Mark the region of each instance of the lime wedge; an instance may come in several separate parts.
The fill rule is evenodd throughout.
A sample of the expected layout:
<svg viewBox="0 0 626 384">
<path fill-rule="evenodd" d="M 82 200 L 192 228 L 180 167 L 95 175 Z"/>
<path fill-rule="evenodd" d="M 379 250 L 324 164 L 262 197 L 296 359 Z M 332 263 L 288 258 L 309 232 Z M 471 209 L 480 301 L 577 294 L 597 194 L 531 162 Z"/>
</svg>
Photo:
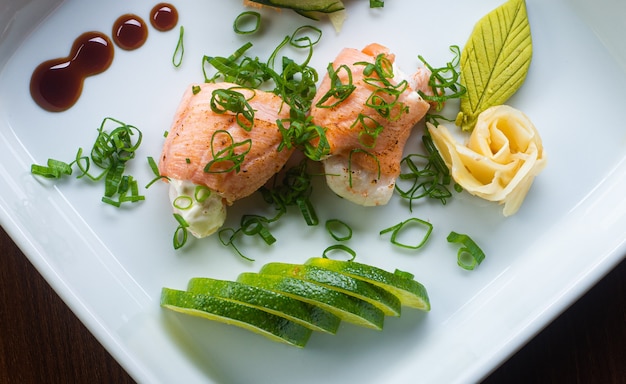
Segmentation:
<svg viewBox="0 0 626 384">
<path fill-rule="evenodd" d="M 336 260 L 316 257 L 306 261 L 305 265 L 309 265 L 345 274 L 371 283 L 385 289 L 399 298 L 402 306 L 405 306 L 428 311 L 430 310 L 430 304 L 427 292 L 423 285 L 413 279 L 413 275 L 406 272 L 398 271 L 392 273 L 376 267 L 351 261 Z"/>
<path fill-rule="evenodd" d="M 166 288 L 163 288 L 161 294 L 161 306 L 171 310 L 186 314 L 237 326 L 265 336 L 272 340 L 286 343 L 293 346 L 304 347 L 313 331 L 308 328 L 279 316 L 274 315 L 253 307 L 211 296 Z"/>
<path fill-rule="evenodd" d="M 290 320 L 316 331 L 335 334 L 342 319 L 321 308 L 277 292 L 237 282 L 205 278 L 193 278 L 189 281 L 187 290 L 192 293 L 208 295 L 250 306 Z"/>
<path fill-rule="evenodd" d="M 259 272 L 261 274 L 270 274 L 286 276 L 298 278 L 323 285 L 328 288 L 336 290 L 368 302 L 372 304 L 381 310 L 387 315 L 392 316 L 399 316 L 401 312 L 401 302 L 397 297 L 385 289 L 370 283 L 342 273 L 310 265 L 291 264 L 274 262 L 264 265 Z"/>
<path fill-rule="evenodd" d="M 355 324 L 374 329 L 382 330 L 384 321 L 384 313 L 373 305 L 365 301 L 356 298 L 335 290 L 327 288 L 319 284 L 296 278 L 277 275 L 273 275 L 252 273 L 241 273 L 237 280 L 238 282 L 275 291 L 280 292 L 286 295 L 320 307 L 334 314 L 343 320 Z"/>
</svg>

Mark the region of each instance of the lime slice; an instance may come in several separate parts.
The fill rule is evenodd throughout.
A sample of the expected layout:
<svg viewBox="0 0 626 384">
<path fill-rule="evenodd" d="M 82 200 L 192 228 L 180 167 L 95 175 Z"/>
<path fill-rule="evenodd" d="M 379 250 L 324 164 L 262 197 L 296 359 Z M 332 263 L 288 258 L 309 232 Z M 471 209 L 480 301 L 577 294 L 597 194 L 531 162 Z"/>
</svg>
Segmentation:
<svg viewBox="0 0 626 384">
<path fill-rule="evenodd" d="M 353 296 L 370 303 L 382 310 L 386 315 L 393 316 L 399 316 L 401 312 L 401 302 L 397 297 L 388 291 L 380 287 L 367 282 L 345 274 L 310 265 L 305 265 L 281 263 L 274 262 L 264 265 L 261 269 L 259 273 L 264 274 L 270 274 L 288 276 L 302 279 L 320 284 L 328 288 L 337 290 L 346 294 Z"/>
<path fill-rule="evenodd" d="M 316 331 L 334 334 L 338 329 L 341 319 L 333 314 L 319 307 L 293 298 L 277 292 L 237 282 L 204 278 L 193 278 L 189 281 L 187 290 L 192 293 L 209 295 L 251 306 L 288 319 Z"/>
<path fill-rule="evenodd" d="M 241 273 L 236 281 L 246 284 L 276 291 L 314 305 L 317 305 L 344 320 L 351 323 L 374 329 L 382 330 L 384 321 L 384 313 L 379 309 L 367 302 L 356 298 L 335 290 L 327 288 L 319 284 L 295 278 L 277 275 L 272 275 L 252 273 Z"/>
<path fill-rule="evenodd" d="M 412 278 L 414 277 L 410 273 L 399 271 L 392 273 L 373 266 L 358 263 L 351 261 L 336 260 L 325 258 L 311 258 L 304 264 L 318 267 L 345 274 L 368 282 L 383 288 L 387 290 L 399 298 L 402 305 L 405 306 L 428 311 L 430 310 L 430 304 L 427 292 L 424 286 Z"/>
<path fill-rule="evenodd" d="M 265 336 L 272 340 L 282 342 L 299 347 L 304 347 L 313 331 L 308 328 L 279 316 L 274 315 L 253 307 L 211 296 L 166 288 L 163 288 L 161 294 L 161 306 L 171 310 L 186 314 L 237 326 Z"/>
</svg>

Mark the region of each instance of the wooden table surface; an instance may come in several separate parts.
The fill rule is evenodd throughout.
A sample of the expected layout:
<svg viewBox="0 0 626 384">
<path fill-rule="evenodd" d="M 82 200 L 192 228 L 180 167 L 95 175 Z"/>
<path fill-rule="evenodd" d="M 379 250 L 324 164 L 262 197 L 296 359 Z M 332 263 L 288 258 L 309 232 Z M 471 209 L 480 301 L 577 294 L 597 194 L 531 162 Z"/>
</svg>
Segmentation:
<svg viewBox="0 0 626 384">
<path fill-rule="evenodd" d="M 0 384 L 11 383 L 133 383 L 129 376 L 89 332 L 43 279 L 4 231 L 0 230 Z M 626 259 L 576 303 L 487 378 L 484 383 L 626 383 Z"/>
</svg>

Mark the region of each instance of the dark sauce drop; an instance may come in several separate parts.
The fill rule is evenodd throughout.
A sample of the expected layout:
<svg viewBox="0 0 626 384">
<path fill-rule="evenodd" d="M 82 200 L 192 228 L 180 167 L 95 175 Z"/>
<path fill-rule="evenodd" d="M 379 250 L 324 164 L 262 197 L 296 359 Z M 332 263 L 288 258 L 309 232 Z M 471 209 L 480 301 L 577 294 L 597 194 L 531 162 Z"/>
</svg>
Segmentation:
<svg viewBox="0 0 626 384">
<path fill-rule="evenodd" d="M 170 4 L 166 3 L 160 3 L 153 7 L 150 14 L 150 19 L 152 26 L 156 29 L 160 31 L 168 31 L 172 29 L 177 25 L 178 21 L 178 12 L 175 7 Z"/>
<path fill-rule="evenodd" d="M 133 50 L 139 48 L 146 42 L 148 35 L 148 30 L 144 21 L 138 16 L 131 14 L 126 14 L 119 17 L 115 22 L 112 29 L 112 34 L 113 40 L 116 44 L 116 45 L 125 50 Z"/>
<path fill-rule="evenodd" d="M 40 64 L 33 73 L 30 84 L 31 95 L 37 104 L 44 109 L 53 112 L 65 111 L 74 105 L 82 92 L 83 82 L 86 77 L 95 75 L 105 71 L 111 65 L 114 54 L 114 50 L 111 40 L 105 35 L 99 32 L 85 32 L 75 40 L 70 53 L 67 57 L 49 60 Z"/>
<path fill-rule="evenodd" d="M 110 38 L 99 32 L 86 32 L 75 40 L 70 53 L 67 57 L 49 60 L 42 63 L 35 69 L 32 75 L 30 85 L 30 93 L 35 102 L 42 108 L 48 111 L 55 112 L 65 111 L 74 105 L 81 95 L 84 81 L 86 77 L 101 73 L 108 69 L 112 62 L 114 54 L 114 48 Z M 121 49 L 132 50 L 139 48 L 147 41 L 148 29 L 144 21 L 138 16 L 131 14 L 126 14 L 119 17 L 115 22 L 112 29 L 113 40 Z M 174 28 L 178 22 L 178 12 L 175 7 L 167 3 L 160 3 L 153 7 L 150 13 L 150 21 L 153 27 L 159 31 L 168 31 Z"/>
</svg>

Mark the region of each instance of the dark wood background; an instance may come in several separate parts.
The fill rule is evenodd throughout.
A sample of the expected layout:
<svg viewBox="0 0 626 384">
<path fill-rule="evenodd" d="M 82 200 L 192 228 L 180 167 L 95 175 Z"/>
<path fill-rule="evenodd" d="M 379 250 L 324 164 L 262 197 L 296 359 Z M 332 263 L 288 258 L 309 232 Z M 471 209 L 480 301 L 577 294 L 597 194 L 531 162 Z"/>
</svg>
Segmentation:
<svg viewBox="0 0 626 384">
<path fill-rule="evenodd" d="M 4 231 L 0 229 L 0 383 L 133 383 L 128 375 L 89 332 L 43 279 Z M 517 353 L 489 376 L 484 383 L 626 383 L 626 259 L 605 278 Z"/>
</svg>

